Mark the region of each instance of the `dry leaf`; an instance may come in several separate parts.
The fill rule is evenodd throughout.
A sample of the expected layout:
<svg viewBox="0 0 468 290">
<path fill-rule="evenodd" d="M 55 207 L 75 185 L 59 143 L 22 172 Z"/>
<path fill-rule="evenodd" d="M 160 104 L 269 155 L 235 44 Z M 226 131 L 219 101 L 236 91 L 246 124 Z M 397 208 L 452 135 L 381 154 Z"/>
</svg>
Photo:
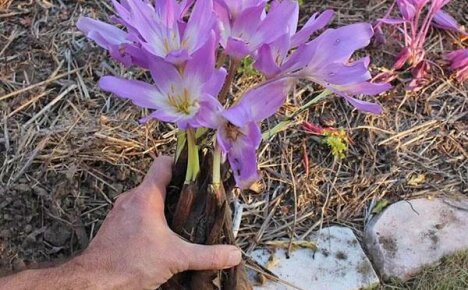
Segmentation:
<svg viewBox="0 0 468 290">
<path fill-rule="evenodd" d="M 417 186 L 425 182 L 426 178 L 424 174 L 418 174 L 411 176 L 411 177 L 407 182 L 408 185 L 413 186 Z"/>
<path fill-rule="evenodd" d="M 270 270 L 279 264 L 279 260 L 275 254 L 273 254 L 275 253 L 271 254 L 265 266 L 265 268 L 269 269 Z"/>
<path fill-rule="evenodd" d="M 259 194 L 264 191 L 264 187 L 262 183 L 260 182 L 256 182 L 252 184 L 249 189 L 250 190 L 258 194 Z"/>
</svg>

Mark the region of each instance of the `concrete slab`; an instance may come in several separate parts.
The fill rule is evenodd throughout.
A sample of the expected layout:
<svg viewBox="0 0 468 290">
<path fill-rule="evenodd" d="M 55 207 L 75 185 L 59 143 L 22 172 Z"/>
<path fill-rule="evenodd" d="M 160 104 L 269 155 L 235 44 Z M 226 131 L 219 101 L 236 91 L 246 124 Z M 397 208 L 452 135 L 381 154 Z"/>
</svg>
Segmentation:
<svg viewBox="0 0 468 290">
<path fill-rule="evenodd" d="M 436 199 L 431 200 L 424 198 L 406 201 L 401 201 L 390 206 L 379 216 L 373 219 L 366 228 L 365 237 L 366 246 L 376 268 L 383 278 L 397 277 L 405 281 L 421 270 L 423 266 L 436 262 L 441 258 L 456 251 L 468 248 L 468 199 L 464 198 L 460 201 Z"/>
<path fill-rule="evenodd" d="M 318 250 L 314 252 L 312 249 L 299 249 L 291 252 L 291 257 L 286 259 L 286 249 L 270 249 L 266 248 L 255 250 L 251 257 L 264 266 L 268 264 L 268 269 L 277 275 L 283 280 L 295 286 L 296 288 L 276 282 L 269 281 L 262 285 L 253 286 L 256 290 L 280 290 L 293 289 L 316 290 L 356 290 L 378 284 L 380 281 L 351 229 L 337 226 L 322 229 L 321 234 L 315 233 L 311 236 L 311 241 L 318 241 Z"/>
</svg>

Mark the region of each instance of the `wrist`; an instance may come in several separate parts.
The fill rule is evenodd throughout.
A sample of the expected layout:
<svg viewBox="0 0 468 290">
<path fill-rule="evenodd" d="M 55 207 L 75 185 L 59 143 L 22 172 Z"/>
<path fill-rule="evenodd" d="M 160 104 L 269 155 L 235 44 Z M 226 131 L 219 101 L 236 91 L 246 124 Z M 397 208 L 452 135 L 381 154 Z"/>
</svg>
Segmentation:
<svg viewBox="0 0 468 290">
<path fill-rule="evenodd" d="M 62 265 L 61 267 L 65 275 L 72 275 L 84 282 L 87 287 L 86 289 L 106 290 L 131 289 L 139 289 L 134 276 L 119 270 L 120 265 L 115 265 L 111 260 L 88 253 L 85 252 L 84 254 L 76 257 L 67 263 Z"/>
</svg>

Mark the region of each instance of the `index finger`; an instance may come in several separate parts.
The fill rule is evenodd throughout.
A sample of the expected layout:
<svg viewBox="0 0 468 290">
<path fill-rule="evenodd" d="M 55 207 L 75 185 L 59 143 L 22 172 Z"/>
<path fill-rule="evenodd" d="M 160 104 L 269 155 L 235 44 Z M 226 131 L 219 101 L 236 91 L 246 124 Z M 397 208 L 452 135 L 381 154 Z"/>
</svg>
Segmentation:
<svg viewBox="0 0 468 290">
<path fill-rule="evenodd" d="M 173 158 L 168 156 L 161 156 L 156 158 L 147 173 L 141 185 L 146 188 L 160 192 L 164 201 L 166 190 L 166 188 L 170 182 L 172 177 L 172 170 Z"/>
</svg>

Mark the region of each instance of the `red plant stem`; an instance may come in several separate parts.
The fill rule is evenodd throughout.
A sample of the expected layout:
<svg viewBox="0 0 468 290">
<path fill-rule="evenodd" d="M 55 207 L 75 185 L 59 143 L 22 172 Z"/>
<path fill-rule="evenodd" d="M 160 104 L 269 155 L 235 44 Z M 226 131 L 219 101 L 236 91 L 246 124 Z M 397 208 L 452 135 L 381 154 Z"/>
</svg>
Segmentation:
<svg viewBox="0 0 468 290">
<path fill-rule="evenodd" d="M 237 71 L 238 66 L 240 62 L 241 61 L 237 60 L 231 58 L 230 63 L 229 72 L 228 70 L 228 75 L 221 91 L 218 98 L 220 102 L 224 105 L 226 101 L 227 97 L 228 94 Z"/>
<path fill-rule="evenodd" d="M 432 4 L 421 26 L 421 31 L 420 29 L 419 34 L 416 40 L 416 45 L 419 51 L 420 48 L 422 52 L 423 51 L 424 43 L 428 31 L 434 14 L 435 14 L 435 4 L 434 6 L 432 2 L 431 4 Z M 422 59 L 417 59 L 421 62 Z M 422 58 L 424 54 L 423 53 L 421 57 Z"/>
<path fill-rule="evenodd" d="M 308 177 L 309 175 L 309 162 L 308 153 L 306 149 L 307 149 L 305 143 L 301 144 L 303 145 L 303 156 L 305 172 L 305 176 Z"/>
</svg>

